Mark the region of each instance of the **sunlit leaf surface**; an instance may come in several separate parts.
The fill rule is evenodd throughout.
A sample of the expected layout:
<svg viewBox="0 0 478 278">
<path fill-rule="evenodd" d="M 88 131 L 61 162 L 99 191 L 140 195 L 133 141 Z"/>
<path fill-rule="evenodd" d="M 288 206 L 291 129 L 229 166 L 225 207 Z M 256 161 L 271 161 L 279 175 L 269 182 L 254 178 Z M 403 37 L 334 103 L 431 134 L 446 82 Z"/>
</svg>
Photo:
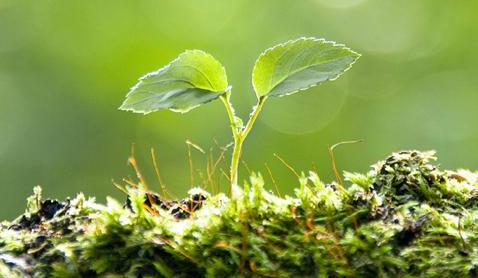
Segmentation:
<svg viewBox="0 0 478 278">
<path fill-rule="evenodd" d="M 200 50 L 189 50 L 184 52 L 176 59 L 164 67 L 156 71 L 143 76 L 135 86 L 130 91 L 120 109 L 145 114 L 159 110 L 166 109 L 184 113 L 204 103 L 214 100 L 227 91 L 227 78 L 225 70 L 221 64 L 212 56 Z"/>
<path fill-rule="evenodd" d="M 257 60 L 253 70 L 253 86 L 258 97 L 265 96 L 280 96 L 289 95 L 316 85 L 328 80 L 334 80 L 351 67 L 360 55 L 341 44 L 316 38 L 300 38 L 300 39 L 277 45 L 265 51 Z"/>
</svg>

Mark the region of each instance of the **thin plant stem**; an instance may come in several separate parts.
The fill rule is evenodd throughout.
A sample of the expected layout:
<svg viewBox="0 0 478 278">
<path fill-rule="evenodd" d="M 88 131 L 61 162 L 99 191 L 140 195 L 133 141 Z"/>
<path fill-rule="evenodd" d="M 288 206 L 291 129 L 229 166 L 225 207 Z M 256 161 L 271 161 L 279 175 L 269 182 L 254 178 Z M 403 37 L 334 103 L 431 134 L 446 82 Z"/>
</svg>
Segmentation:
<svg viewBox="0 0 478 278">
<path fill-rule="evenodd" d="M 235 188 L 238 186 L 238 168 L 242 151 L 243 140 L 241 137 L 243 136 L 239 136 L 235 138 L 235 142 L 231 161 L 231 167 L 230 171 L 231 185 L 233 187 L 232 194 L 234 194 L 234 191 L 239 188 Z"/>
<path fill-rule="evenodd" d="M 247 136 L 251 130 L 264 104 L 266 99 L 268 99 L 264 96 L 263 96 L 259 98 L 258 101 L 257 105 L 254 107 L 249 119 L 249 120 L 245 127 L 242 131 L 241 133 L 244 139 Z"/>
<path fill-rule="evenodd" d="M 160 169 L 157 161 L 155 149 L 153 148 L 151 148 L 151 155 L 154 168 L 157 180 L 158 180 L 161 190 L 163 199 L 164 198 L 169 198 L 166 196 L 168 196 L 166 184 L 164 182 L 160 173 Z"/>
<path fill-rule="evenodd" d="M 362 142 L 362 140 L 353 140 L 349 141 L 345 141 L 337 143 L 329 147 L 329 154 L 331 159 L 332 165 L 332 169 L 336 177 L 337 183 L 341 186 L 339 187 L 343 187 L 343 182 L 337 166 L 334 150 L 336 148 L 342 145 L 349 144 L 353 144 Z"/>
<path fill-rule="evenodd" d="M 238 137 L 237 136 L 239 132 L 239 128 L 237 125 L 235 111 L 230 100 L 230 91 L 228 91 L 228 92 L 220 97 L 220 98 L 224 105 L 231 124 L 231 127 L 234 137 Z"/>
<path fill-rule="evenodd" d="M 231 183 L 231 194 L 233 198 L 237 195 L 242 191 L 238 185 L 238 169 L 240 160 L 242 153 L 242 149 L 245 139 L 251 130 L 264 104 L 266 97 L 264 96 L 259 98 L 256 106 L 254 107 L 246 126 L 238 126 L 239 118 L 235 114 L 232 104 L 229 99 L 230 95 L 230 90 L 227 93 L 220 97 L 226 109 L 231 125 L 234 141 L 234 146 L 231 161 L 230 177 Z"/>
</svg>

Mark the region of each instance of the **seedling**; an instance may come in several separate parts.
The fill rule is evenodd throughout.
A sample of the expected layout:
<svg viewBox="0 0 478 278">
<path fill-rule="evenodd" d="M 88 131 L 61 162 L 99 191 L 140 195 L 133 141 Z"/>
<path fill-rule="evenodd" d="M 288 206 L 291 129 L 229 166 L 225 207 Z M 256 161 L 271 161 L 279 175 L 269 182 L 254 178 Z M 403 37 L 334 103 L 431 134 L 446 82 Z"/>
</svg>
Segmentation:
<svg viewBox="0 0 478 278">
<path fill-rule="evenodd" d="M 255 63 L 252 74 L 252 85 L 257 98 L 257 103 L 254 107 L 246 124 L 236 114 L 230 99 L 232 88 L 228 83 L 225 69 L 212 55 L 200 50 L 187 50 L 167 65 L 140 78 L 139 82 L 129 91 L 120 109 L 145 114 L 166 109 L 176 112 L 185 113 L 201 105 L 216 99 L 220 99 L 224 105 L 230 122 L 234 141 L 234 145 L 231 162 L 230 175 L 232 197 L 237 196 L 242 191 L 238 184 L 238 169 L 244 141 L 250 132 L 264 104 L 269 97 L 280 97 L 290 95 L 307 89 L 329 80 L 335 80 L 352 66 L 361 55 L 343 45 L 317 38 L 301 38 L 280 44 L 268 49 L 261 54 Z"/>
</svg>

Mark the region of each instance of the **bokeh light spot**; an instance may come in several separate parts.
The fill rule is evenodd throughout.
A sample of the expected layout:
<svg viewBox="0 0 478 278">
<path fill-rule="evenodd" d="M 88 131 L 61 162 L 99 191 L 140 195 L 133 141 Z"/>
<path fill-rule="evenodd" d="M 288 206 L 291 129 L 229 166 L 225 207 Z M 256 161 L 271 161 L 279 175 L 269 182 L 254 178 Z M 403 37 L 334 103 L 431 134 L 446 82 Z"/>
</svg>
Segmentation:
<svg viewBox="0 0 478 278">
<path fill-rule="evenodd" d="M 360 63 L 355 66 L 354 69 L 346 73 L 351 85 L 350 96 L 368 100 L 377 99 L 381 99 L 389 97 L 400 91 L 403 86 L 407 84 L 408 75 L 404 73 L 400 63 L 382 59 L 378 56 L 367 54 L 360 58 Z"/>
<path fill-rule="evenodd" d="M 8 83 L 5 76 L 0 72 L 0 98 L 4 104 L 0 110 L 0 160 L 4 153 L 8 150 L 10 145 L 16 140 L 19 135 L 22 125 L 24 118 L 25 112 L 20 97 L 15 93 L 17 93 Z"/>
<path fill-rule="evenodd" d="M 449 72 L 443 72 L 430 75 L 417 82 L 409 92 L 413 94 L 413 98 L 409 100 L 409 108 L 404 107 L 409 114 L 408 116 L 411 125 L 425 136 L 432 140 L 437 140 L 456 141 L 466 139 L 478 134 L 478 126 L 471 121 L 478 119 L 478 95 L 476 92 L 477 85 L 471 73 L 464 71 L 453 71 Z"/>
<path fill-rule="evenodd" d="M 260 117 L 265 124 L 282 133 L 299 135 L 316 132 L 321 130 L 337 117 L 342 108 L 347 96 L 347 81 L 344 75 L 341 80 L 324 84 L 293 95 L 277 98 L 270 98 L 266 104 Z"/>
<path fill-rule="evenodd" d="M 348 8 L 359 5 L 369 0 L 332 0 L 334 1 L 326 0 L 318 0 L 316 1 L 323 5 L 328 7 L 342 9 Z"/>
<path fill-rule="evenodd" d="M 423 8 L 419 1 L 408 0 L 399 5 L 392 1 L 372 0 L 359 7 L 352 9 L 347 9 L 343 15 L 335 20 L 343 20 L 346 18 L 349 23 L 347 28 L 342 28 L 339 30 L 353 45 L 358 46 L 362 49 L 371 52 L 385 54 L 391 54 L 400 53 L 411 48 L 420 33 L 423 14 Z"/>
</svg>

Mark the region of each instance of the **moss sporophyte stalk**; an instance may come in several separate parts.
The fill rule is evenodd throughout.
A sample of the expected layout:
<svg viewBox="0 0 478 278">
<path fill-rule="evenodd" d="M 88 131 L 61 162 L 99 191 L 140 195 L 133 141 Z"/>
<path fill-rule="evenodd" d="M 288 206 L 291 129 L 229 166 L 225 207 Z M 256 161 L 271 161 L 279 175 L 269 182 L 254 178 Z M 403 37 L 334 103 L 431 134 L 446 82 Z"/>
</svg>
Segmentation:
<svg viewBox="0 0 478 278">
<path fill-rule="evenodd" d="M 120 109 L 145 114 L 164 109 L 185 113 L 198 106 L 218 98 L 222 101 L 226 110 L 231 126 L 234 142 L 234 146 L 230 166 L 231 193 L 234 198 L 241 194 L 242 189 L 238 185 L 238 168 L 244 142 L 251 130 L 264 104 L 269 97 L 281 97 L 300 92 L 329 80 L 334 80 L 350 68 L 360 55 L 341 44 L 316 38 L 300 38 L 277 45 L 266 50 L 260 55 L 255 64 L 252 73 L 252 83 L 257 99 L 257 103 L 253 108 L 247 123 L 237 116 L 230 100 L 232 88 L 228 83 L 224 67 L 212 56 L 203 51 L 197 50 L 187 50 L 167 65 L 142 77 L 139 81 L 130 91 Z"/>
</svg>

